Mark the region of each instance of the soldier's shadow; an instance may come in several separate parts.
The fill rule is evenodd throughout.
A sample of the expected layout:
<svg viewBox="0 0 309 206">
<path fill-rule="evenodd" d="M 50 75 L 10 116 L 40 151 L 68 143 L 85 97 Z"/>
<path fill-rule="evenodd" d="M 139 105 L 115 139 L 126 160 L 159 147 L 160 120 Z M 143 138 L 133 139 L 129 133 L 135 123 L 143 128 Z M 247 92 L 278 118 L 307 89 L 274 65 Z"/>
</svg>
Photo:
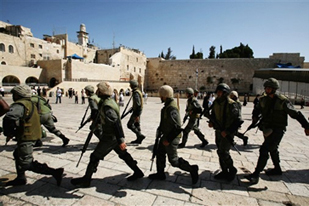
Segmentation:
<svg viewBox="0 0 309 206">
<path fill-rule="evenodd" d="M 68 145 L 65 147 L 60 146 L 62 145 L 44 145 L 40 147 L 36 147 L 35 146 L 34 151 L 41 151 L 44 153 L 56 154 L 65 153 L 80 151 L 82 151 L 84 144 L 76 144 L 74 145 Z M 92 142 L 88 145 L 87 150 L 94 150 L 97 144 L 96 142 Z"/>
<path fill-rule="evenodd" d="M 26 197 L 27 196 L 41 196 L 45 199 L 49 200 L 51 197 L 54 198 L 68 199 L 77 198 L 81 198 L 82 196 L 67 192 L 66 188 L 59 187 L 54 184 L 48 184 L 45 182 L 49 182 L 54 181 L 53 177 L 44 177 L 40 179 L 31 184 L 27 184 L 22 186 L 9 187 L 3 188 L 0 191 L 1 194 L 5 195 L 21 193 L 25 192 Z"/>
</svg>

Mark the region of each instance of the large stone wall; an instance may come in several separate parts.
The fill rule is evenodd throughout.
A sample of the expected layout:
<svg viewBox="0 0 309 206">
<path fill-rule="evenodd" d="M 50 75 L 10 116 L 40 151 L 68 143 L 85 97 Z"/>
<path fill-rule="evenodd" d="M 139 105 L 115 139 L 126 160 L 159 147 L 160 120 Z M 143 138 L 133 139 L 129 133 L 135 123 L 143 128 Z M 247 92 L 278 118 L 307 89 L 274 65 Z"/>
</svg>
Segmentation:
<svg viewBox="0 0 309 206">
<path fill-rule="evenodd" d="M 245 58 L 237 59 L 206 59 L 200 60 L 196 59 L 188 60 L 166 60 L 159 58 L 152 58 L 148 59 L 146 74 L 146 90 L 150 91 L 154 91 L 164 84 L 168 84 L 176 90 L 184 90 L 189 87 L 200 89 L 202 86 L 206 88 L 206 91 L 214 91 L 218 83 L 220 78 L 232 88 L 237 90 L 242 93 L 246 93 L 251 92 L 252 88 L 254 71 L 263 68 L 274 68 L 278 62 L 285 63 L 290 62 L 294 65 L 303 65 L 303 57 L 300 57 L 299 54 L 291 54 L 291 59 L 289 54 L 281 55 L 274 54 L 271 58 L 254 58 L 250 59 Z M 237 79 L 240 81 L 233 85 L 232 83 L 232 79 Z M 198 77 L 197 79 L 196 72 L 198 68 Z M 283 56 L 283 60 L 279 58 Z M 212 84 L 210 80 L 212 80 Z"/>
</svg>

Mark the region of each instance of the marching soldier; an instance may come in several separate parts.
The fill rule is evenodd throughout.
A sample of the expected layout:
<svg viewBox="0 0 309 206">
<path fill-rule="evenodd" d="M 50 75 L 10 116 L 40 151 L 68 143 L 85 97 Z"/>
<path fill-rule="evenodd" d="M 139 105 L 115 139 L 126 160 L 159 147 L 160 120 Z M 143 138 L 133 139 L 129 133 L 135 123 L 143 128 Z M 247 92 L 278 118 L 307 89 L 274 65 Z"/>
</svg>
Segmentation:
<svg viewBox="0 0 309 206">
<path fill-rule="evenodd" d="M 90 115 L 86 121 L 88 121 L 86 122 L 92 121 L 92 123 L 90 127 L 90 130 L 95 127 L 94 122 L 95 124 L 94 120 L 95 120 L 97 116 L 99 111 L 98 110 L 98 105 L 100 101 L 100 99 L 94 92 L 94 87 L 90 85 L 89 85 L 84 88 L 85 92 L 88 97 L 88 101 L 91 112 Z M 98 125 L 97 123 L 97 127 L 94 133 L 99 139 L 101 136 L 102 130 L 99 123 Z"/>
<path fill-rule="evenodd" d="M 235 101 L 238 107 L 240 113 L 241 115 L 241 110 L 242 106 L 240 101 L 239 100 L 237 91 L 232 91 L 230 94 L 230 98 Z M 243 145 L 246 146 L 248 142 L 248 138 L 249 137 L 245 136 L 237 131 L 235 134 L 235 136 L 236 136 L 243 140 Z"/>
<path fill-rule="evenodd" d="M 280 166 L 280 161 L 278 148 L 281 141 L 286 130 L 286 126 L 288 125 L 288 115 L 299 122 L 304 129 L 307 136 L 309 135 L 309 124 L 301 112 L 295 110 L 291 102 L 283 95 L 276 93 L 276 90 L 280 87 L 278 80 L 273 78 L 269 78 L 264 84 L 265 96 L 262 96 L 253 111 L 252 116 L 252 120 L 255 124 L 261 117 L 261 122 L 258 127 L 262 130 L 264 137 L 264 141 L 260 148 L 260 153 L 255 171 L 251 174 L 244 177 L 254 184 L 258 183 L 259 177 L 260 172 L 262 172 L 266 165 L 270 154 L 274 167 L 273 169 L 266 170 L 265 174 L 269 176 L 274 175 L 282 175 L 282 170 Z"/>
<path fill-rule="evenodd" d="M 155 148 L 157 156 L 156 161 L 157 169 L 157 173 L 151 174 L 149 176 L 150 179 L 157 180 L 165 180 L 166 178 L 164 170 L 166 163 L 166 154 L 169 161 L 173 167 L 177 167 L 188 172 L 190 172 L 192 180 L 192 184 L 197 183 L 199 177 L 198 172 L 198 165 L 190 165 L 187 161 L 182 158 L 178 158 L 177 149 L 181 136 L 181 124 L 179 111 L 176 103 L 173 98 L 173 89 L 167 85 L 163 85 L 159 90 L 159 94 L 162 102 L 164 102 L 164 106 L 161 111 L 161 119 L 160 124 L 157 130 L 157 138 L 161 136 L 157 148 Z"/>
<path fill-rule="evenodd" d="M 72 184 L 79 187 L 89 187 L 91 182 L 92 175 L 96 172 L 100 160 L 103 160 L 105 156 L 113 150 L 117 153 L 120 158 L 134 171 L 133 175 L 129 176 L 127 179 L 128 181 L 132 181 L 143 177 L 144 175 L 137 165 L 137 163 L 127 151 L 125 142 L 124 137 L 123 129 L 121 124 L 119 107 L 115 101 L 111 97 L 113 90 L 109 82 L 102 82 L 97 85 L 98 89 L 97 89 L 96 93 L 101 100 L 99 104 L 99 115 L 100 123 L 102 127 L 102 136 L 94 151 L 92 153 L 90 157 L 90 161 L 87 167 L 86 173 L 83 177 L 79 178 L 75 178 L 71 180 Z"/>
<path fill-rule="evenodd" d="M 215 99 L 213 103 L 211 112 L 211 116 L 214 121 L 210 120 L 209 127 L 213 127 L 215 130 L 215 140 L 217 148 L 217 152 L 219 159 L 220 166 L 222 171 L 214 176 L 215 179 L 224 179 L 228 181 L 232 181 L 236 176 L 237 170 L 233 165 L 233 161 L 231 156 L 229 152 L 234 142 L 233 138 L 240 125 L 239 124 L 241 121 L 241 117 L 240 112 L 237 105 L 233 100 L 229 98 L 230 88 L 226 83 L 220 83 L 216 89 L 217 98 Z"/>
<path fill-rule="evenodd" d="M 186 127 L 184 128 L 182 142 L 183 143 L 179 144 L 178 148 L 184 148 L 186 143 L 188 139 L 188 136 L 191 130 L 195 131 L 194 132 L 202 142 L 200 146 L 201 148 L 205 147 L 208 143 L 208 142 L 205 138 L 204 134 L 202 133 L 198 127 L 199 114 L 200 116 L 202 112 L 202 110 L 201 106 L 198 102 L 195 96 L 194 97 L 194 92 L 192 88 L 187 88 L 186 91 L 187 99 L 188 97 L 186 109 L 186 114 L 183 121 L 184 124 L 186 120 L 189 116 L 189 121 Z"/>
<path fill-rule="evenodd" d="M 140 90 L 139 90 L 137 81 L 133 80 L 130 81 L 130 86 L 132 90 L 133 108 L 132 106 L 133 111 L 131 116 L 127 124 L 127 127 L 136 134 L 137 139 L 131 142 L 132 143 L 137 144 L 141 144 L 145 137 L 141 132 L 140 123 L 140 117 L 142 113 L 143 105 L 143 96 Z"/>
<path fill-rule="evenodd" d="M 37 106 L 40 117 L 40 121 L 43 126 L 51 133 L 52 133 L 60 138 L 63 142 L 62 147 L 64 147 L 68 144 L 70 140 L 56 128 L 54 122 L 55 122 L 55 118 L 52 113 L 52 110 L 50 105 L 46 100 L 45 98 L 37 95 L 33 95 L 31 98 L 31 101 Z M 35 146 L 42 146 L 42 142 L 40 138 L 38 141 L 37 139 Z"/>
<path fill-rule="evenodd" d="M 15 164 L 17 173 L 17 177 L 13 180 L 6 183 L 6 186 L 10 186 L 25 185 L 27 181 L 26 179 L 25 172 L 28 170 L 37 173 L 51 175 L 56 179 L 58 187 L 61 183 L 64 170 L 65 169 L 61 168 L 55 169 L 51 168 L 46 164 L 42 164 L 37 161 L 34 161 L 33 154 L 33 146 L 36 140 L 41 139 L 41 134 L 40 117 L 37 111 L 36 107 L 30 99 L 31 95 L 31 91 L 30 86 L 25 85 L 14 87 L 11 91 L 14 103 L 10 107 L 10 111 L 7 112 L 3 120 L 4 135 L 7 136 L 7 141 L 9 141 L 12 137 L 16 137 L 17 141 L 17 146 L 13 154 L 15 160 Z"/>
</svg>

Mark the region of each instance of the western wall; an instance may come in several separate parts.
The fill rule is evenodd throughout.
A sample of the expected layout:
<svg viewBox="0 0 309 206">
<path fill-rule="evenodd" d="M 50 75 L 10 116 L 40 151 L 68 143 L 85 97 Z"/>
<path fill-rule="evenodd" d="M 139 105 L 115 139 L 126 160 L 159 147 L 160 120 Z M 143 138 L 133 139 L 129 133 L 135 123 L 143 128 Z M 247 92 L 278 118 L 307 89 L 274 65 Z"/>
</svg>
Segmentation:
<svg viewBox="0 0 309 206">
<path fill-rule="evenodd" d="M 275 68 L 277 63 L 290 63 L 293 65 L 299 65 L 302 67 L 304 63 L 304 58 L 298 53 L 288 53 L 286 54 L 279 53 L 271 55 L 269 58 L 244 58 L 236 59 L 238 58 L 230 59 L 199 59 L 177 60 L 165 60 L 161 58 L 147 58 L 147 66 L 145 78 L 145 89 L 150 92 L 156 92 L 160 86 L 167 84 L 174 88 L 174 90 L 184 90 L 188 87 L 196 88 L 200 90 L 204 87 L 206 91 L 214 91 L 217 84 L 221 81 L 228 84 L 231 88 L 241 93 L 250 93 L 252 89 L 254 71 L 263 68 Z M 195 73 L 198 69 L 198 75 Z"/>
</svg>

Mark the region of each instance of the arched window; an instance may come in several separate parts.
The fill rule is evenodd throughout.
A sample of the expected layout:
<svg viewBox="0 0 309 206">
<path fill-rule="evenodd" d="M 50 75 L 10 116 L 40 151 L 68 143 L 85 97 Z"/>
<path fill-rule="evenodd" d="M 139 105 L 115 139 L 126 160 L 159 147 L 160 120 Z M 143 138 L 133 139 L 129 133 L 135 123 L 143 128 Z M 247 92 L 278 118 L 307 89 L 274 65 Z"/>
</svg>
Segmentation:
<svg viewBox="0 0 309 206">
<path fill-rule="evenodd" d="M 14 47 L 11 45 L 9 45 L 9 53 L 14 53 Z"/>
<path fill-rule="evenodd" d="M 0 45 L 0 51 L 5 52 L 5 46 L 2 42 Z"/>
</svg>

